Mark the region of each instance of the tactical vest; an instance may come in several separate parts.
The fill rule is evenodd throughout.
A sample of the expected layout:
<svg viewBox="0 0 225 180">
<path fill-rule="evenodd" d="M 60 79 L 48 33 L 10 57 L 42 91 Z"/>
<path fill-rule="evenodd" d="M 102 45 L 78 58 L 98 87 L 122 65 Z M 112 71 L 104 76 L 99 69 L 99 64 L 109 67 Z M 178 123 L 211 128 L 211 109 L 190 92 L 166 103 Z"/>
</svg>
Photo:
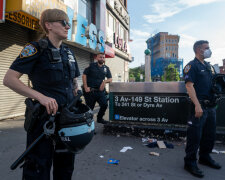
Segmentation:
<svg viewBox="0 0 225 180">
<path fill-rule="evenodd" d="M 48 41 L 45 39 L 40 39 L 38 42 L 40 50 L 40 55 L 45 51 L 47 52 L 48 56 L 49 62 L 55 64 L 53 63 L 58 63 L 62 62 L 62 61 L 59 49 L 54 48 L 50 48 L 48 45 Z M 69 49 L 68 47 L 64 47 L 66 50 L 68 58 L 68 61 L 65 63 L 67 63 L 69 68 L 70 77 L 72 80 L 75 76 L 75 70 L 76 72 L 75 63 L 74 65 L 75 61 L 75 60 L 72 53 Z"/>
</svg>

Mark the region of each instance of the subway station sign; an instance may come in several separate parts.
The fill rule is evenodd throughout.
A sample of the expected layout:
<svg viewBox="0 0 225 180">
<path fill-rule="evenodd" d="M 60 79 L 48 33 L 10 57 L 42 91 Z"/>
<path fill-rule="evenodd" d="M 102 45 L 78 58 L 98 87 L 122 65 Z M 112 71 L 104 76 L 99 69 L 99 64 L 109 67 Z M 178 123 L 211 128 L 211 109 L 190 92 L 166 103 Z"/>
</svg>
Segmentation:
<svg viewBox="0 0 225 180">
<path fill-rule="evenodd" d="M 30 29 L 35 30 L 39 30 L 39 20 L 36 18 L 32 16 L 21 11 L 17 12 L 10 12 L 5 14 L 5 19 L 6 19 L 13 22 L 21 25 Z"/>
<path fill-rule="evenodd" d="M 112 102 L 113 104 L 113 110 L 110 119 L 114 121 L 138 122 L 154 124 L 186 124 L 188 116 L 188 108 L 187 97 L 183 96 L 174 95 L 156 94 L 149 94 L 143 95 L 131 94 L 127 95 L 119 94 L 113 94 Z"/>
</svg>

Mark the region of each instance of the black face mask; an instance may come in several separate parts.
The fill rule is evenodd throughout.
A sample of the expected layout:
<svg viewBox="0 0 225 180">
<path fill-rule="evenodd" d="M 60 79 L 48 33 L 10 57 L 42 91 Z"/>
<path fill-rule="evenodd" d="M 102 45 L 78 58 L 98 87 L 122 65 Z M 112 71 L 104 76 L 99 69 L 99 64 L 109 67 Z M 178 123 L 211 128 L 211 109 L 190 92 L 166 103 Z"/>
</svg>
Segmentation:
<svg viewBox="0 0 225 180">
<path fill-rule="evenodd" d="M 102 65 L 103 63 L 104 65 L 104 61 L 102 60 L 98 60 L 98 64 Z"/>
</svg>

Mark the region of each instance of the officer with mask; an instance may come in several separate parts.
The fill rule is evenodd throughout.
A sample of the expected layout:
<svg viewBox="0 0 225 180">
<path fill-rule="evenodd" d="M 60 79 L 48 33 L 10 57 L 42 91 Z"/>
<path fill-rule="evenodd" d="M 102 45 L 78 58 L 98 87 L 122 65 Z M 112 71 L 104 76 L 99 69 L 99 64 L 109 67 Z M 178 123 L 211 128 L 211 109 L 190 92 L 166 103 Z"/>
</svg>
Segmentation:
<svg viewBox="0 0 225 180">
<path fill-rule="evenodd" d="M 109 67 L 104 64 L 105 62 L 105 54 L 101 53 L 100 53 L 96 55 L 96 62 L 90 64 L 90 66 L 85 69 L 83 73 L 82 79 L 83 81 L 84 95 L 86 103 L 93 111 L 96 102 L 98 102 L 100 107 L 100 109 L 97 116 L 97 122 L 100 123 L 105 124 L 106 122 L 103 118 L 104 115 L 108 105 L 105 93 L 105 87 L 106 83 L 108 83 L 112 82 L 112 76 Z"/>
<path fill-rule="evenodd" d="M 216 131 L 216 100 L 214 94 L 212 90 L 212 78 L 215 73 L 214 69 L 209 63 L 205 61 L 206 58 L 210 58 L 212 53 L 209 47 L 208 41 L 200 40 L 195 43 L 193 47 L 195 54 L 195 59 L 191 61 L 185 66 L 184 71 L 184 77 L 187 91 L 190 98 L 192 102 L 192 106 L 189 119 L 188 120 L 187 136 L 186 153 L 184 160 L 185 163 L 184 168 L 189 172 L 195 176 L 200 177 L 204 176 L 203 172 L 198 168 L 196 160 L 197 160 L 197 153 L 199 148 L 199 163 L 216 169 L 220 169 L 222 167 L 210 157 L 214 144 Z"/>
<path fill-rule="evenodd" d="M 62 40 L 67 39 L 68 31 L 70 28 L 69 19 L 66 13 L 59 9 L 48 9 L 43 11 L 40 18 L 40 24 L 47 37 L 48 38 L 42 39 L 38 42 L 31 42 L 25 45 L 25 46 L 15 61 L 11 65 L 4 78 L 4 85 L 21 95 L 31 98 L 39 102 L 47 112 L 47 114 L 54 114 L 64 106 L 70 103 L 76 94 L 78 89 L 76 78 L 80 75 L 78 66 L 72 52 L 67 46 L 62 44 Z M 35 146 L 35 147 L 25 160 L 23 167 L 23 180 L 50 180 L 50 171 L 53 162 L 53 180 L 71 180 L 74 167 L 74 161 L 75 157 L 74 153 L 57 153 L 57 149 L 66 149 L 62 142 L 58 141 L 56 143 L 49 138 L 45 138 Z M 27 147 L 43 132 L 43 124 L 49 119 L 43 118 L 38 121 L 32 131 L 27 132 Z M 33 86 L 32 88 L 25 85 L 20 79 L 23 74 L 27 74 Z"/>
</svg>

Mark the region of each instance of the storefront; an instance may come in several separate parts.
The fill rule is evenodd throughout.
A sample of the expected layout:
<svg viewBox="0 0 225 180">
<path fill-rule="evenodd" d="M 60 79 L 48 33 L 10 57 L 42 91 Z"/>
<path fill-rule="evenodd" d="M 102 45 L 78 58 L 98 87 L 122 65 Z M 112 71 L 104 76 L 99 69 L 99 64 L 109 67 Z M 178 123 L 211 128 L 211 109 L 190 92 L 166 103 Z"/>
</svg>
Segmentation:
<svg viewBox="0 0 225 180">
<path fill-rule="evenodd" d="M 8 88 L 4 86 L 3 87 L 2 81 L 6 72 L 11 64 L 16 58 L 23 47 L 29 40 L 29 29 L 6 20 L 6 22 L 0 24 L 0 35 L 1 39 L 0 54 L 0 82 L 1 80 L 0 87 L 0 119 L 3 119 L 7 117 L 11 117 L 21 115 L 24 113 L 25 104 L 24 103 L 24 97 L 19 95 Z M 24 75 L 20 78 L 27 86 L 28 84 L 28 77 Z"/>
<path fill-rule="evenodd" d="M 76 0 L 68 0 L 65 2 L 61 0 L 52 0 L 48 1 L 34 0 L 32 4 L 29 0 L 19 0 L 15 2 L 14 0 L 5 0 L 0 7 L 1 11 L 5 16 L 1 16 L 0 22 L 0 40 L 1 44 L 0 49 L 0 81 L 2 82 L 5 74 L 11 64 L 16 58 L 26 43 L 30 41 L 37 41 L 41 36 L 39 24 L 39 18 L 42 11 L 48 8 L 58 8 L 63 10 L 68 14 L 70 22 L 72 26 L 68 33 L 68 39 L 64 43 L 68 45 L 74 53 L 79 66 L 81 75 L 78 79 L 79 86 L 82 85 L 82 75 L 84 70 L 93 60 L 93 55 L 105 51 L 105 31 L 100 29 L 106 24 L 102 24 L 99 18 L 104 15 L 105 4 L 105 0 L 98 1 L 84 0 L 86 1 Z M 24 102 L 25 98 L 12 91 L 1 83 L 0 84 L 0 119 L 3 119 L 18 116 L 24 114 L 25 106 Z M 20 79 L 27 85 L 29 85 L 28 76 L 24 75 Z M 101 13 L 96 15 L 96 11 Z"/>
</svg>

